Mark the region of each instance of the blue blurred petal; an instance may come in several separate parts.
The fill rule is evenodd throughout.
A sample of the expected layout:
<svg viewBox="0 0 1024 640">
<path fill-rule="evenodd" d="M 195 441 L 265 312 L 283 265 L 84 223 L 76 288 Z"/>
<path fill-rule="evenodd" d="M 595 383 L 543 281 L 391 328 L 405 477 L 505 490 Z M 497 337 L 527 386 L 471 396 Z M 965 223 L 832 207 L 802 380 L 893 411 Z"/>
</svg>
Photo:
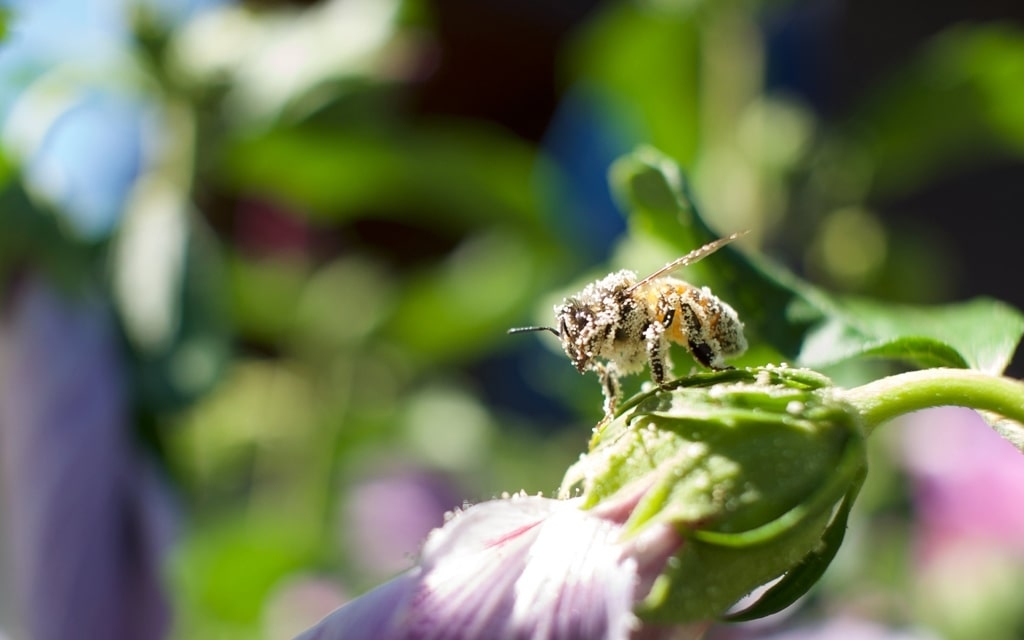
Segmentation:
<svg viewBox="0 0 1024 640">
<path fill-rule="evenodd" d="M 57 118 L 27 164 L 26 179 L 32 188 L 57 205 L 71 227 L 79 235 L 91 239 L 106 237 L 119 221 L 128 195 L 141 170 L 144 158 L 143 139 L 146 113 L 143 105 L 136 100 L 96 90 L 87 90 L 75 104 Z"/>
<path fill-rule="evenodd" d="M 625 231 L 625 221 L 608 187 L 608 168 L 612 162 L 633 147 L 642 137 L 613 112 L 612 101 L 595 89 L 579 86 L 566 93 L 553 117 L 544 139 L 544 150 L 559 166 L 565 178 L 564 189 L 559 193 L 548 193 L 551 213 L 565 243 L 590 260 L 602 261 L 607 258 L 615 241 Z"/>
<path fill-rule="evenodd" d="M 161 531 L 159 506 L 166 504 L 152 473 L 135 457 L 129 425 L 130 408 L 112 314 L 94 300 L 66 300 L 38 280 L 28 280 L 19 288 L 0 331 L 0 448 L 8 497 L 3 522 L 13 546 L 13 564 L 28 637 L 38 640 L 65 640 L 69 638 L 101 638 L 105 640 L 145 640 L 163 637 L 169 625 L 169 611 L 160 588 L 157 570 Z"/>
<path fill-rule="evenodd" d="M 46 63 L 55 64 L 66 61 L 73 61 L 80 65 L 92 65 L 108 60 L 128 45 L 129 35 L 125 0 L 11 0 L 8 5 L 12 16 L 9 40 L 3 45 Z"/>
</svg>

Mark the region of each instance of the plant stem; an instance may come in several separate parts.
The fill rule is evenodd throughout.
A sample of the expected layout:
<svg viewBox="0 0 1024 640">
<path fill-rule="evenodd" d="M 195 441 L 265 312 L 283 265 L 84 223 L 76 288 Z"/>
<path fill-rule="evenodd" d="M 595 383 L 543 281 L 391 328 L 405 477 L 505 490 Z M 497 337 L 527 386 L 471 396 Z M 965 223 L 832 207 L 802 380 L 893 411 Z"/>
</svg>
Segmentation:
<svg viewBox="0 0 1024 640">
<path fill-rule="evenodd" d="M 961 406 L 994 413 L 1024 424 L 1024 383 L 1013 379 L 965 369 L 936 368 L 894 375 L 842 392 L 842 397 L 856 407 L 861 413 L 868 436 L 878 426 L 897 416 L 927 408 L 943 406 Z"/>
</svg>

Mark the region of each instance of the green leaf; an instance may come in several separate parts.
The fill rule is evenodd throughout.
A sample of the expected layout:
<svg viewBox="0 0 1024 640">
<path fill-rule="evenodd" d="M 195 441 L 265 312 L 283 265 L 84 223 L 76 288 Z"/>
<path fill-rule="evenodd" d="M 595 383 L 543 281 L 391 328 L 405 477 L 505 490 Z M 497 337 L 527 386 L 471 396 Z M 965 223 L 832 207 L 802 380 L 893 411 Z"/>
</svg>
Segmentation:
<svg viewBox="0 0 1024 640">
<path fill-rule="evenodd" d="M 9 275 L 29 265 L 46 273 L 49 280 L 71 290 L 82 288 L 89 280 L 101 258 L 99 245 L 94 242 L 85 242 L 68 234 L 60 225 L 59 218 L 53 210 L 46 205 L 35 201 L 26 191 L 19 175 L 4 173 L 5 169 L 0 169 L 0 259 L 0 288 L 5 282 L 10 282 Z"/>
<path fill-rule="evenodd" d="M 671 522 L 690 530 L 703 540 L 717 545 L 750 546 L 782 533 L 810 515 L 830 508 L 846 491 L 847 477 L 862 465 L 857 417 L 846 404 L 833 402 L 830 389 L 807 388 L 808 377 L 800 370 L 775 367 L 715 372 L 678 380 L 671 390 L 657 390 L 628 401 L 623 412 L 594 435 L 589 455 L 568 471 L 561 491 L 568 496 L 579 481 L 588 507 L 609 498 L 641 477 L 653 483 L 633 513 L 629 525 L 638 529 L 654 521 Z M 757 508 L 739 506 L 756 495 Z M 729 500 L 730 490 L 744 496 Z M 832 486 L 833 477 L 841 486 Z"/>
<path fill-rule="evenodd" d="M 662 624 L 676 624 L 706 620 L 720 616 L 751 590 L 785 573 L 806 557 L 807 551 L 819 543 L 830 514 L 821 514 L 818 519 L 807 522 L 784 536 L 763 544 L 741 549 L 719 546 L 698 541 L 687 542 L 685 550 L 669 564 L 667 572 L 657 579 L 650 592 L 638 608 L 637 613 L 642 619 Z"/>
<path fill-rule="evenodd" d="M 796 278 L 782 269 L 749 257 L 731 245 L 686 269 L 687 278 L 692 273 L 694 283 L 709 286 L 738 311 L 747 328 L 749 343 L 766 342 L 790 360 L 799 352 L 804 335 L 812 323 L 825 317 L 822 311 L 809 301 Z M 628 209 L 630 226 L 635 235 L 652 235 L 671 246 L 681 255 L 717 237 L 704 222 L 694 198 L 690 194 L 678 165 L 670 158 L 653 148 L 645 146 L 615 161 L 610 171 L 611 188 L 623 207 Z"/>
<path fill-rule="evenodd" d="M 397 298 L 396 307 L 385 327 L 390 336 L 411 355 L 426 361 L 475 355 L 486 344 L 503 336 L 506 329 L 513 324 L 521 309 L 530 304 L 535 282 L 541 278 L 540 267 L 548 262 L 542 251 L 518 234 L 492 231 L 471 236 L 442 263 L 413 277 L 402 295 Z"/>
<path fill-rule="evenodd" d="M 1008 152 L 1018 156 L 1024 154 L 1024 42 L 1024 31 L 1008 24 L 955 26 L 934 38 L 913 60 L 876 89 L 857 110 L 845 129 L 847 138 L 862 146 L 872 166 L 873 188 L 877 194 L 907 191 L 928 180 L 944 169 L 985 157 L 994 151 Z"/>
<path fill-rule="evenodd" d="M 655 524 L 671 524 L 685 541 L 638 611 L 643 617 L 660 622 L 677 623 L 718 617 L 749 591 L 795 569 L 805 573 L 809 554 L 820 553 L 822 538 L 844 499 L 853 500 L 867 464 L 860 417 L 818 373 L 775 366 L 697 374 L 633 399 L 619 416 L 597 429 L 588 453 L 567 471 L 560 494 L 582 496 L 585 508 L 625 500 L 636 501 L 625 527 L 634 536 Z M 812 565 L 822 572 L 831 555 Z"/>
<path fill-rule="evenodd" d="M 568 70 L 578 84 L 598 94 L 603 103 L 619 115 L 618 120 L 639 129 L 638 139 L 649 140 L 674 156 L 690 161 L 695 157 L 701 134 L 698 115 L 701 107 L 700 74 L 701 69 L 700 46 L 701 31 L 697 13 L 667 11 L 634 3 L 607 3 L 603 11 L 590 20 L 568 49 Z"/>
<path fill-rule="evenodd" d="M 651 146 L 639 146 L 635 152 L 619 159 L 610 167 L 609 174 L 612 190 L 620 205 L 631 211 L 630 224 L 642 231 L 693 246 L 698 246 L 716 238 L 696 213 L 684 178 L 678 164 Z"/>
<path fill-rule="evenodd" d="M 839 298 L 833 316 L 808 334 L 798 360 L 806 366 L 819 367 L 862 356 L 872 356 L 902 360 L 923 368 L 940 367 L 971 368 L 991 374 L 999 374 L 1005 369 L 1024 331 L 1024 316 L 1015 309 L 997 300 L 981 298 L 958 304 L 928 307 L 886 304 L 862 299 Z"/>
<path fill-rule="evenodd" d="M 746 255 L 731 245 L 686 270 L 696 284 L 707 285 L 739 312 L 752 347 L 768 343 L 782 358 L 813 369 L 867 357 L 897 359 L 921 368 L 942 366 L 975 369 L 995 374 L 1003 372 L 1024 332 L 1024 315 L 1004 303 L 982 298 L 959 304 L 932 307 L 897 305 L 855 298 L 831 295 L 766 259 Z M 644 147 L 617 161 L 611 171 L 612 185 L 621 202 L 630 208 L 630 222 L 636 234 L 651 234 L 684 253 L 714 237 L 701 218 L 699 207 L 689 192 L 676 164 L 652 148 Z"/>
<path fill-rule="evenodd" d="M 777 582 L 768 589 L 755 603 L 740 611 L 723 617 L 730 622 L 740 622 L 758 619 L 781 611 L 795 602 L 817 583 L 834 558 L 844 539 L 849 514 L 857 496 L 865 474 L 861 472 L 861 479 L 849 491 L 835 516 L 826 529 L 820 544 L 797 565 L 791 569 Z"/>
<path fill-rule="evenodd" d="M 0 8 L 0 41 L 5 40 L 9 34 L 9 29 L 12 17 L 12 12 L 7 8 Z"/>
<path fill-rule="evenodd" d="M 304 283 L 312 276 L 311 267 L 294 260 L 257 260 L 236 252 L 227 254 L 225 260 L 230 300 L 230 311 L 233 327 L 243 338 L 274 342 L 285 340 L 295 324 L 295 310 L 300 306 Z"/>
<path fill-rule="evenodd" d="M 374 129 L 348 130 L 305 125 L 287 129 L 277 129 L 255 137 L 234 140 L 225 150 L 223 168 L 229 181 L 236 187 L 278 198 L 319 219 L 344 220 L 354 216 L 379 215 L 384 212 L 421 217 L 429 212 L 432 224 L 461 231 L 485 221 L 504 222 L 515 220 L 536 231 L 540 237 L 546 233 L 536 192 L 522 187 L 536 181 L 539 169 L 548 169 L 528 147 L 506 135 L 478 128 L 429 126 L 407 131 Z"/>
<path fill-rule="evenodd" d="M 198 523 L 178 547 L 170 563 L 170 571 L 182 616 L 182 626 L 191 630 L 185 637 L 198 637 L 204 629 L 220 625 L 251 632 L 257 627 L 267 599 L 282 579 L 309 566 L 317 560 L 315 527 L 303 523 L 301 518 L 282 517 L 280 512 L 257 511 L 228 514 L 216 522 Z"/>
</svg>

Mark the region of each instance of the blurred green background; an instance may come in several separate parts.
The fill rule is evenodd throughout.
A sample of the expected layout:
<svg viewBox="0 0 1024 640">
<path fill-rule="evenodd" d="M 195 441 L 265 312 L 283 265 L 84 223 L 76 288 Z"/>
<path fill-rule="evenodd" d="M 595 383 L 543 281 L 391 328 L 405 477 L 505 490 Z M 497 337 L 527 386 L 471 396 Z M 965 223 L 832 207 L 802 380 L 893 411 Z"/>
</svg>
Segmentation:
<svg viewBox="0 0 1024 640">
<path fill-rule="evenodd" d="M 173 498 L 176 527 L 163 561 L 175 639 L 288 638 L 348 599 L 410 565 L 422 536 L 452 507 L 516 490 L 551 493 L 601 417 L 598 383 L 573 371 L 550 336 L 507 336 L 511 326 L 548 322 L 552 303 L 612 268 L 650 269 L 673 257 L 664 230 L 630 229 L 606 187 L 609 163 L 638 144 L 652 144 L 681 163 L 710 223 L 722 234 L 750 228 L 743 250 L 764 252 L 827 288 L 901 302 L 928 303 L 988 294 L 1024 307 L 1017 255 L 1024 187 L 1024 7 L 1018 3 L 676 0 L 565 1 L 367 0 L 224 2 L 22 0 L 9 5 L 0 66 L 3 165 L 0 198 L 0 294 L 10 299 L 27 273 L 40 276 L 72 300 L 86 291 L 110 301 L 123 342 L 137 456 L 155 462 Z M 1024 546 L 981 534 L 979 547 L 1012 561 L 1015 573 L 929 575 L 920 550 L 921 477 L 903 455 L 905 435 L 882 437 L 849 549 L 802 612 L 766 624 L 715 630 L 719 637 L 757 637 L 800 626 L 803 619 L 850 617 L 931 637 L 1014 638 L 1024 629 L 1024 602 L 1004 596 L 1024 587 Z M 21 638 L 22 616 L 13 604 L 0 607 L 0 629 Z M 1024 488 L 1010 461 L 1011 489 L 993 509 L 1013 509 Z M 976 585 L 972 599 L 933 588 L 959 578 Z"/>
</svg>

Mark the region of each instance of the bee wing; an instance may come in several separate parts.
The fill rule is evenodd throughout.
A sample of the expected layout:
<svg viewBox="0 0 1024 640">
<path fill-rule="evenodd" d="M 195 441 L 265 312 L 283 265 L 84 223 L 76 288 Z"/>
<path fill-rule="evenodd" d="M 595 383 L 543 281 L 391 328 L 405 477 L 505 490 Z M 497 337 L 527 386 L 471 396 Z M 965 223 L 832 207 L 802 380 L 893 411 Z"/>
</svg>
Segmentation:
<svg viewBox="0 0 1024 640">
<path fill-rule="evenodd" d="M 706 244 L 671 262 L 636 283 L 629 288 L 629 291 L 633 291 L 657 278 L 676 270 L 695 263 L 749 232 L 749 230 L 740 231 Z"/>
</svg>

